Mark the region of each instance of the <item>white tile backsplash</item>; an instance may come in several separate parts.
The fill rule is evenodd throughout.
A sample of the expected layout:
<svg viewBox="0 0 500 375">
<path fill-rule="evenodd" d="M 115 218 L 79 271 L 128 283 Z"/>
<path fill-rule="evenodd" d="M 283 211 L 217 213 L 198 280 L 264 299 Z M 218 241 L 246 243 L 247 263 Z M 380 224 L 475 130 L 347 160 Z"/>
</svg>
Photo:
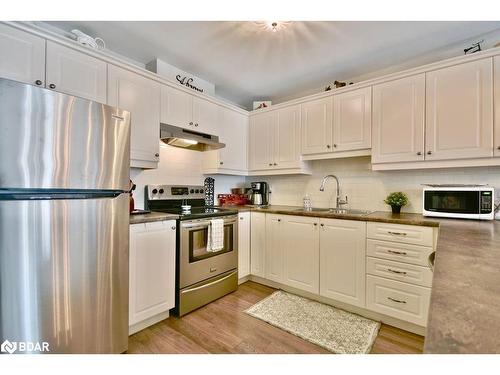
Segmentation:
<svg viewBox="0 0 500 375">
<path fill-rule="evenodd" d="M 130 173 L 131 178 L 137 186 L 134 197 L 136 209 L 144 209 L 144 189 L 147 184 L 174 184 L 197 185 L 203 185 L 204 180 L 207 175 L 203 175 L 203 152 L 188 150 L 160 144 L 160 161 L 157 169 L 144 170 L 135 168 L 131 168 Z M 215 180 L 215 196 L 220 193 L 224 193 L 229 192 L 231 188 L 245 186 L 245 177 L 218 175 L 212 176 Z"/>
<path fill-rule="evenodd" d="M 271 194 L 270 199 L 271 204 L 280 205 L 302 205 L 302 200 L 305 194 L 310 195 L 313 207 L 330 207 L 335 205 L 335 180 L 328 180 L 324 193 L 319 191 L 322 178 L 328 174 L 334 174 L 339 178 L 342 196 L 348 195 L 350 208 L 388 211 L 391 208 L 382 201 L 391 191 L 404 191 L 409 196 L 409 204 L 403 208 L 403 212 L 422 212 L 421 185 L 425 183 L 485 183 L 500 188 L 500 167 L 484 167 L 397 171 L 371 171 L 369 156 L 356 158 L 335 159 L 316 161 L 311 162 L 312 175 L 306 176 L 268 176 L 247 178 L 248 185 L 251 181 L 267 181 L 270 185 Z M 500 189 L 496 194 L 499 200 Z"/>
</svg>

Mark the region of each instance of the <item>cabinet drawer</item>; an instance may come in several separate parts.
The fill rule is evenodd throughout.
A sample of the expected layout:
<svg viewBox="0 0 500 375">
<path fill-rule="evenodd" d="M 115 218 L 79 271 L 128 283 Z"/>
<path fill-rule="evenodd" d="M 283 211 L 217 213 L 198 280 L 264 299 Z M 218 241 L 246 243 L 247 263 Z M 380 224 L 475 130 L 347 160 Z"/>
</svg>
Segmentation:
<svg viewBox="0 0 500 375">
<path fill-rule="evenodd" d="M 433 247 L 433 228 L 420 226 L 406 225 L 370 222 L 367 225 L 367 237 L 372 239 L 390 241 L 425 246 Z"/>
<path fill-rule="evenodd" d="M 371 310 L 422 326 L 426 326 L 430 295 L 430 288 L 418 286 L 374 276 L 367 275 L 366 282 L 366 307 Z"/>
<path fill-rule="evenodd" d="M 375 276 L 379 276 L 400 281 L 422 286 L 430 287 L 432 284 L 432 272 L 430 268 L 397 262 L 389 260 L 367 257 L 367 273 Z"/>
<path fill-rule="evenodd" d="M 367 242 L 367 255 L 373 257 L 381 258 L 401 262 L 414 264 L 422 266 L 428 266 L 428 257 L 433 252 L 433 248 L 429 247 L 413 245 L 368 239 Z"/>
</svg>

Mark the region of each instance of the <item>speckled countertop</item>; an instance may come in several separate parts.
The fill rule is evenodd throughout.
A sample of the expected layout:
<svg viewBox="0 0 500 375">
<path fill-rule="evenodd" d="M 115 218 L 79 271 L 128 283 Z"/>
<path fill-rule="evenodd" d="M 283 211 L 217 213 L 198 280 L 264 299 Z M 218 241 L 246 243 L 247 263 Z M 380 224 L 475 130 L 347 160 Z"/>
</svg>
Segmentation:
<svg viewBox="0 0 500 375">
<path fill-rule="evenodd" d="M 272 213 L 381 222 L 439 227 L 439 230 L 429 313 L 424 349 L 424 353 L 500 353 L 500 221 L 484 221 L 428 218 L 418 214 L 406 214 L 394 215 L 389 212 L 374 212 L 368 215 L 341 215 L 322 212 L 309 212 L 299 211 L 300 207 L 286 206 L 268 206 L 268 208 L 257 208 L 249 206 L 231 206 L 231 209 Z"/>
<path fill-rule="evenodd" d="M 173 214 L 158 212 L 154 212 L 153 210 L 153 212 L 145 214 L 138 214 L 130 215 L 130 224 L 135 224 L 151 222 L 167 220 L 174 220 L 178 218 L 180 216 Z"/>
</svg>

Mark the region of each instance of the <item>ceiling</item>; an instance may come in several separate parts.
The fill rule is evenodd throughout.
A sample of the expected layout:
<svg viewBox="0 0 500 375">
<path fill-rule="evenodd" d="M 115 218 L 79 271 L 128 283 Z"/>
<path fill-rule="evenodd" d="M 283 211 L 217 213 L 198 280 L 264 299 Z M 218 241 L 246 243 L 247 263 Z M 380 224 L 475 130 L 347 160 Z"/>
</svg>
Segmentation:
<svg viewBox="0 0 500 375">
<path fill-rule="evenodd" d="M 307 90 L 324 86 L 333 81 L 347 79 L 390 67 L 474 37 L 500 28 L 500 22 L 404 22 L 368 21 L 292 22 L 279 32 L 271 32 L 258 22 L 201 21 L 197 22 L 171 21 L 90 21 L 66 22 L 49 22 L 49 24 L 68 31 L 77 28 L 94 36 L 102 37 L 110 50 L 145 64 L 156 57 L 215 84 L 217 95 L 245 107 L 251 107 L 252 100 L 282 98 Z"/>
</svg>

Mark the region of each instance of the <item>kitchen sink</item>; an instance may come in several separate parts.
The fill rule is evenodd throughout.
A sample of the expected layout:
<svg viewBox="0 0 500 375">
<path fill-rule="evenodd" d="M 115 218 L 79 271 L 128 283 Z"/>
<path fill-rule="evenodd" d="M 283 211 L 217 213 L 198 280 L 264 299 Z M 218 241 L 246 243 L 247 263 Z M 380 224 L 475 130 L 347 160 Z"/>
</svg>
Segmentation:
<svg viewBox="0 0 500 375">
<path fill-rule="evenodd" d="M 368 210 L 351 209 L 329 208 L 312 208 L 310 209 L 300 208 L 295 211 L 306 212 L 328 213 L 330 214 L 349 215 L 367 215 L 373 212 Z"/>
</svg>

